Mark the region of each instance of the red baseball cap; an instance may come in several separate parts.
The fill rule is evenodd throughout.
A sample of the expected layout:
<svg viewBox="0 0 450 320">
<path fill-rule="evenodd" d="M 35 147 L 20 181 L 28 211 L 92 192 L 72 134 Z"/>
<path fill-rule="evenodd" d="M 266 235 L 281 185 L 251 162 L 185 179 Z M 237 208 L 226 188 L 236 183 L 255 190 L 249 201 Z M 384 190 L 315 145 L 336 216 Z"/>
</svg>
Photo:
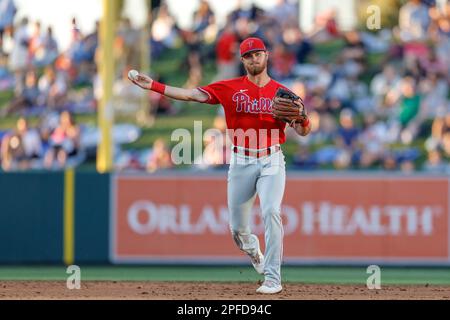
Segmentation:
<svg viewBox="0 0 450 320">
<path fill-rule="evenodd" d="M 261 39 L 253 37 L 251 37 L 242 41 L 240 45 L 240 53 L 241 57 L 245 55 L 246 53 L 254 51 L 265 51 L 267 50 L 264 43 Z"/>
</svg>

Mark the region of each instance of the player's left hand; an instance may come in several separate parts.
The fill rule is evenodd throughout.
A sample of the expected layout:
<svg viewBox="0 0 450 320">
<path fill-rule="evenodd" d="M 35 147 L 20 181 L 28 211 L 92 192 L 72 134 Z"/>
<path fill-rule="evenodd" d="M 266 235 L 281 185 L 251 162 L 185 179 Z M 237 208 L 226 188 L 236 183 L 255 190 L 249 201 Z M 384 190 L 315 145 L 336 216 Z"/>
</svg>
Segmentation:
<svg viewBox="0 0 450 320">
<path fill-rule="evenodd" d="M 302 100 L 293 100 L 277 97 L 273 98 L 272 113 L 275 119 L 283 121 L 291 125 L 296 122 L 303 122 L 307 117 L 306 110 Z"/>
</svg>

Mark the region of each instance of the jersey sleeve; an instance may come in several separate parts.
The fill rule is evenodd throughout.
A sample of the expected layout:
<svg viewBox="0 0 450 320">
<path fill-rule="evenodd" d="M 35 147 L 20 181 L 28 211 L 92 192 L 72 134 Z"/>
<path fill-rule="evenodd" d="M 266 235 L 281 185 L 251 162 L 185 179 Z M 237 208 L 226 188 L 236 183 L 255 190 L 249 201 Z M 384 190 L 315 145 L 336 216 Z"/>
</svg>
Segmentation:
<svg viewBox="0 0 450 320">
<path fill-rule="evenodd" d="M 223 93 L 224 89 L 224 85 L 222 81 L 220 81 L 205 86 L 199 87 L 197 89 L 204 93 L 208 94 L 208 100 L 203 103 L 205 103 L 214 105 L 215 104 L 220 104 L 221 102 L 221 93 Z"/>
</svg>

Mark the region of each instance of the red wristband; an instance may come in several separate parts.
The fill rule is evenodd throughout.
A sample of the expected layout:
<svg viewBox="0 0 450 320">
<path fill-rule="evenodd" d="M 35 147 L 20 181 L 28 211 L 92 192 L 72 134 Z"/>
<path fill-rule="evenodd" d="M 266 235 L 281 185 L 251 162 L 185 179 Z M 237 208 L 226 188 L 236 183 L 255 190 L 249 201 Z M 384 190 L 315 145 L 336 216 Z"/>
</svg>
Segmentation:
<svg viewBox="0 0 450 320">
<path fill-rule="evenodd" d="M 310 122 L 308 118 L 307 118 L 301 122 L 300 121 L 300 125 L 304 128 L 309 126 Z"/>
<path fill-rule="evenodd" d="M 151 90 L 161 94 L 164 94 L 166 86 L 166 85 L 153 80 L 152 83 L 150 90 L 151 88 Z"/>
</svg>

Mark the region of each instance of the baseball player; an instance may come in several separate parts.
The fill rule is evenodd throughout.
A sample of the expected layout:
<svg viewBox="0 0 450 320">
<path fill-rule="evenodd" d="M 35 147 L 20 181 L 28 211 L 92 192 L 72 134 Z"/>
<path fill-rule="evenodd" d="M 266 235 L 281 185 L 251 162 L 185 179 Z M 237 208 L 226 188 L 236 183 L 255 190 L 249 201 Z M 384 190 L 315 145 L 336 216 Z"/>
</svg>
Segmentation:
<svg viewBox="0 0 450 320">
<path fill-rule="evenodd" d="M 285 160 L 280 146 L 285 142 L 285 130 L 289 124 L 300 136 L 305 136 L 310 132 L 311 127 L 301 99 L 296 100 L 276 95 L 278 88 L 288 89 L 268 76 L 267 67 L 269 54 L 263 41 L 258 38 L 246 38 L 240 45 L 241 61 L 248 75 L 237 78 L 217 82 L 194 89 L 186 89 L 169 86 L 153 80 L 146 75 L 138 73 L 129 77 L 133 83 L 144 89 L 152 90 L 171 98 L 184 101 L 195 101 L 208 104 L 220 104 L 224 107 L 229 136 L 232 142 L 232 155 L 229 168 L 227 189 L 231 234 L 238 247 L 249 256 L 256 271 L 265 277 L 263 284 L 256 290 L 258 293 L 271 294 L 282 291 L 281 274 L 283 228 L 280 213 L 285 184 Z M 259 196 L 265 232 L 265 256 L 261 251 L 258 237 L 251 232 L 249 224 L 252 206 L 257 194 Z"/>
</svg>

